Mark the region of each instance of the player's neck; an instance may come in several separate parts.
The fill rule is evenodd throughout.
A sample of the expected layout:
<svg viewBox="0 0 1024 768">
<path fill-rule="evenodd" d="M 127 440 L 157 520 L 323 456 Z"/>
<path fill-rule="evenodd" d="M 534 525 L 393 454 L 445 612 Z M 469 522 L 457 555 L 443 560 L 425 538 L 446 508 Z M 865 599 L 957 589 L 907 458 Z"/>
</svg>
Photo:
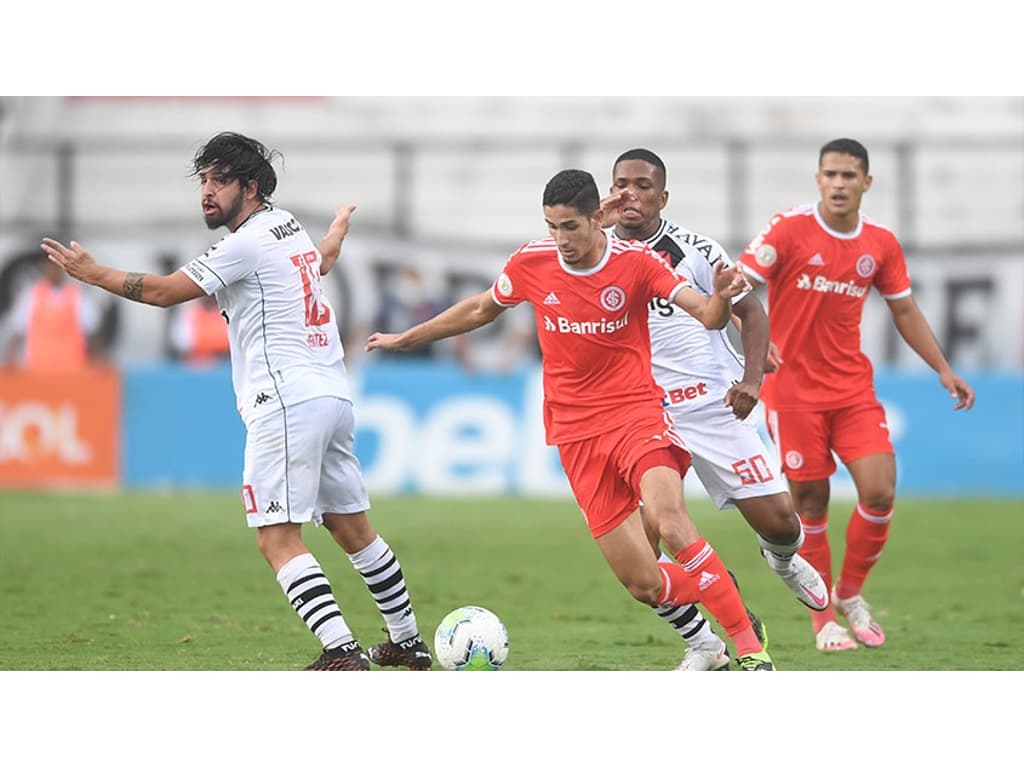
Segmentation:
<svg viewBox="0 0 1024 768">
<path fill-rule="evenodd" d="M 614 231 L 616 236 L 620 239 L 629 240 L 646 241 L 655 234 L 661 225 L 662 220 L 660 217 L 640 227 L 630 229 L 625 227 L 620 223 L 615 226 Z"/>
<path fill-rule="evenodd" d="M 826 210 L 824 205 L 819 204 L 818 211 L 822 221 L 832 230 L 839 233 L 846 234 L 853 232 L 857 229 L 860 221 L 860 216 L 859 209 L 840 214 Z"/>
<path fill-rule="evenodd" d="M 235 221 L 230 222 L 226 225 L 230 232 L 234 233 L 256 213 L 269 207 L 264 201 L 256 200 L 252 204 L 245 206 L 238 216 Z"/>
<path fill-rule="evenodd" d="M 588 270 L 597 265 L 603 257 L 607 247 L 608 238 L 604 231 L 599 229 L 589 251 L 586 256 L 575 268 L 579 270 Z"/>
</svg>

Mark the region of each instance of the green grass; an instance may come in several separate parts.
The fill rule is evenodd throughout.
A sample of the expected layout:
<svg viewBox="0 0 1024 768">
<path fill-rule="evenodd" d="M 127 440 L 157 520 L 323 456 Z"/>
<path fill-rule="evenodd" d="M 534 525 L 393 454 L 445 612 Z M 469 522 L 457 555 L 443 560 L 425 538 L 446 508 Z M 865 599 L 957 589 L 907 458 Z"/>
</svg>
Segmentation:
<svg viewBox="0 0 1024 768">
<path fill-rule="evenodd" d="M 291 610 L 256 546 L 235 494 L 183 494 L 53 495 L 0 493 L 0 670 L 295 670 L 310 662 L 320 652 L 317 642 Z M 684 647 L 675 632 L 648 608 L 633 601 L 611 574 L 572 502 L 516 498 L 407 498 L 376 498 L 370 519 L 400 557 L 423 635 L 431 642 L 434 628 L 447 611 L 466 603 L 487 606 L 505 620 L 510 636 L 509 670 L 666 670 L 677 665 Z M 747 602 L 768 624 L 773 657 L 781 670 L 1024 670 L 1024 562 L 1019 501 L 898 500 L 889 544 L 865 591 L 889 637 L 885 648 L 828 655 L 815 651 L 807 613 L 759 557 L 752 533 L 735 513 L 720 513 L 695 500 L 690 507 L 697 524 L 739 579 Z M 325 568 L 350 626 L 364 645 L 380 640 L 382 623 L 362 582 L 324 531 L 307 525 L 304 537 Z M 833 555 L 838 565 L 850 503 L 835 502 L 832 511 Z"/>
</svg>

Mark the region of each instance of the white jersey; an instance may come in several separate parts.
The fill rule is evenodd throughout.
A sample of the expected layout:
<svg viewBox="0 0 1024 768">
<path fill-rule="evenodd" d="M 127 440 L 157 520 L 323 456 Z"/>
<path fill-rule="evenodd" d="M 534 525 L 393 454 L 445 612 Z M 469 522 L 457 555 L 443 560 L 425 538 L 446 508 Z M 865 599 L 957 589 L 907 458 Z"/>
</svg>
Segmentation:
<svg viewBox="0 0 1024 768">
<path fill-rule="evenodd" d="M 710 331 L 698 320 L 684 310 L 661 298 L 656 298 L 649 303 L 649 324 L 652 353 L 652 368 L 656 381 L 665 390 L 666 404 L 674 411 L 690 412 L 711 404 L 721 406 L 727 390 L 743 376 L 743 359 L 730 342 L 726 329 Z M 662 219 L 658 230 L 644 242 L 669 261 L 675 270 L 689 280 L 691 287 L 708 296 L 713 293 L 713 266 L 721 260 L 727 268 L 733 264 L 723 248 L 717 242 Z M 747 295 L 747 291 L 733 298 L 733 304 Z"/>
<path fill-rule="evenodd" d="M 233 383 L 240 415 L 247 426 L 257 418 L 296 403 L 327 395 L 351 401 L 336 316 L 320 286 L 321 255 L 302 225 L 287 211 L 268 207 L 258 211 L 201 256 L 180 268 L 208 294 L 215 294 L 219 306 L 228 323 Z"/>
</svg>

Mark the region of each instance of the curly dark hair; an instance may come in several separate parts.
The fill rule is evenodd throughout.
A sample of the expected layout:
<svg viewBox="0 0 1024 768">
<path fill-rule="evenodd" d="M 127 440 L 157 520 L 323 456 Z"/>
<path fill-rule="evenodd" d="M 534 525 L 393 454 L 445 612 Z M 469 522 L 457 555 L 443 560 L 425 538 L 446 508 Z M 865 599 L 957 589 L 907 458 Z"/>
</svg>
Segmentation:
<svg viewBox="0 0 1024 768">
<path fill-rule="evenodd" d="M 282 157 L 281 153 L 276 150 L 270 150 L 259 141 L 234 132 L 222 132 L 212 138 L 194 154 L 192 176 L 199 176 L 203 169 L 213 166 L 223 167 L 225 177 L 238 179 L 244 189 L 251 182 L 256 181 L 259 198 L 265 202 L 269 201 L 277 185 L 277 176 L 271 164 L 274 159 Z"/>
</svg>

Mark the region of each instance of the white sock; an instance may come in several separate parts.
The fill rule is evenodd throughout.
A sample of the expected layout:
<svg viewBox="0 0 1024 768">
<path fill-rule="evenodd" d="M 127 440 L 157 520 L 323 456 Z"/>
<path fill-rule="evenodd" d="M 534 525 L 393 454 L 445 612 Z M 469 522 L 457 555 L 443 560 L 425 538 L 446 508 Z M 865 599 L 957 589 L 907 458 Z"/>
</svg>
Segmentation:
<svg viewBox="0 0 1024 768">
<path fill-rule="evenodd" d="M 325 649 L 331 649 L 353 640 L 353 635 L 346 623 L 332 593 L 331 586 L 315 557 L 307 552 L 291 559 L 283 565 L 276 575 L 277 579 L 293 608 L 320 641 Z"/>
</svg>

